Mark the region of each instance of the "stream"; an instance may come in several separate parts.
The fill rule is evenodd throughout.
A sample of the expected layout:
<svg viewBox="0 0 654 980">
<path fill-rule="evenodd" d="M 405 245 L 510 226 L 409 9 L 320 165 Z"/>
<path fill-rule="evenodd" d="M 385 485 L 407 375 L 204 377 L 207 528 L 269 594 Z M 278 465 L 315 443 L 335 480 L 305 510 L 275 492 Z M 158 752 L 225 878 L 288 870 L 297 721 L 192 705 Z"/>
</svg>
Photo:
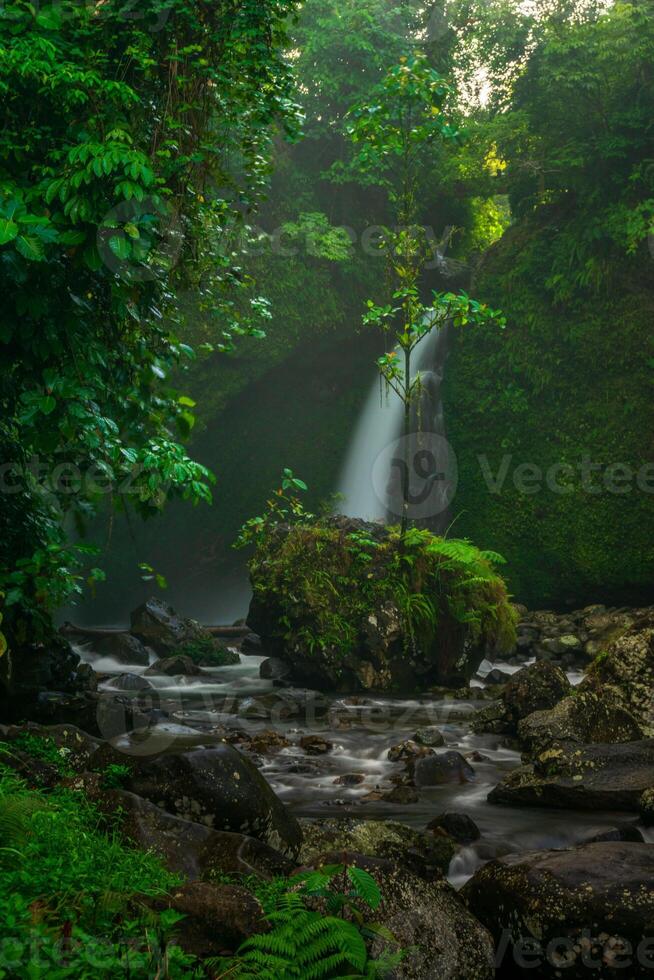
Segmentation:
<svg viewBox="0 0 654 980">
<path fill-rule="evenodd" d="M 394 820 L 420 829 L 444 810 L 466 812 L 480 828 L 481 840 L 458 851 L 449 867 L 449 880 L 458 888 L 486 861 L 503 854 L 545 848 L 565 848 L 626 821 L 623 813 L 517 808 L 487 804 L 487 795 L 504 774 L 520 764 L 520 755 L 504 736 L 472 733 L 469 722 L 474 711 L 488 703 L 480 698 L 484 675 L 495 666 L 509 673 L 517 669 L 509 664 L 484 662 L 467 700 L 407 699 L 376 696 L 327 698 L 316 693 L 276 687 L 258 675 L 263 657 L 242 655 L 239 665 L 203 671 L 204 676 L 184 677 L 147 676 L 152 689 L 130 693 L 147 707 L 161 708 L 165 714 L 155 730 L 162 739 L 201 742 L 205 735 L 229 735 L 236 730 L 248 737 L 273 730 L 295 743 L 265 756 L 252 757 L 281 800 L 298 816 L 312 818 L 352 816 L 357 819 Z M 447 744 L 435 752 L 457 751 L 467 758 L 476 773 L 471 781 L 421 789 L 419 803 L 395 805 L 375 798 L 376 791 L 392 789 L 391 775 L 403 772 L 403 764 L 388 761 L 389 748 L 412 737 L 419 727 L 437 725 Z M 76 648 L 102 677 L 101 690 L 126 695 L 116 683 L 120 674 L 142 675 L 146 668 L 97 657 L 89 645 Z M 297 743 L 306 734 L 319 734 L 334 744 L 330 753 L 310 757 Z M 335 780 L 347 774 L 362 774 L 363 782 L 346 787 Z M 579 684 L 583 674 L 569 671 L 570 683 Z"/>
</svg>

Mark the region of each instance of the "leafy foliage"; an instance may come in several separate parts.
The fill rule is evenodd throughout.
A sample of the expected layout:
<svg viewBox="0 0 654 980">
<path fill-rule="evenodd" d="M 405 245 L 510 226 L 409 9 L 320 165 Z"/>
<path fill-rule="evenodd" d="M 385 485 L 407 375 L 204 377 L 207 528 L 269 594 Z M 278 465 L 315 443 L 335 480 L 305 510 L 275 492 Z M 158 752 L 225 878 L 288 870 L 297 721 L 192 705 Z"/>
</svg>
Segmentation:
<svg viewBox="0 0 654 980">
<path fill-rule="evenodd" d="M 334 865 L 296 876 L 288 881 L 290 890 L 278 897 L 274 910 L 268 913 L 267 918 L 272 927 L 270 932 L 252 937 L 244 943 L 234 958 L 228 961 L 218 961 L 219 976 L 232 976 L 238 980 L 294 980 L 316 980 L 338 976 L 364 979 L 384 976 L 402 960 L 401 951 L 393 951 L 378 960 L 370 960 L 365 939 L 385 932 L 382 927 L 366 924 L 363 910 L 374 911 L 381 904 L 381 895 L 374 878 L 362 869 L 352 866 Z M 333 885 L 343 879 L 350 887 L 346 893 L 334 890 Z M 389 933 L 383 937 L 396 946 L 394 938 Z"/>
<path fill-rule="evenodd" d="M 267 509 L 264 515 L 249 519 L 242 528 L 235 543 L 235 548 L 241 548 L 253 543 L 258 545 L 281 524 L 293 523 L 301 523 L 311 520 L 314 516 L 305 510 L 301 500 L 299 494 L 307 491 L 308 487 L 302 480 L 294 476 L 292 470 L 285 468 L 282 474 L 281 485 L 274 492 L 267 502 Z"/>
<path fill-rule="evenodd" d="M 293 138 L 299 118 L 292 100 L 292 75 L 282 56 L 286 16 L 294 10 L 294 0 L 205 4 L 192 0 L 148 1 L 126 15 L 122 4 L 104 3 L 101 9 L 67 2 L 38 12 L 19 0 L 4 5 L 1 25 L 0 91 L 5 109 L 0 148 L 0 283 L 4 299 L 0 322 L 2 432 L 22 502 L 22 531 L 5 541 L 0 580 L 7 603 L 47 628 L 47 612 L 78 589 L 73 552 L 66 546 L 60 523 L 66 514 L 83 523 L 100 500 L 110 497 L 117 506 L 152 516 L 172 497 L 209 501 L 211 477 L 206 469 L 191 460 L 177 440 L 192 431 L 194 402 L 170 386 L 171 373 L 183 369 L 195 352 L 178 337 L 189 291 L 199 298 L 201 316 L 211 325 L 215 349 L 226 350 L 239 335 L 259 331 L 267 310 L 258 298 L 238 304 L 234 297 L 252 284 L 238 268 L 238 250 L 224 245 L 259 202 L 267 181 L 270 145 L 275 124 Z M 29 465 L 36 458 L 46 477 L 37 480 Z"/>
</svg>

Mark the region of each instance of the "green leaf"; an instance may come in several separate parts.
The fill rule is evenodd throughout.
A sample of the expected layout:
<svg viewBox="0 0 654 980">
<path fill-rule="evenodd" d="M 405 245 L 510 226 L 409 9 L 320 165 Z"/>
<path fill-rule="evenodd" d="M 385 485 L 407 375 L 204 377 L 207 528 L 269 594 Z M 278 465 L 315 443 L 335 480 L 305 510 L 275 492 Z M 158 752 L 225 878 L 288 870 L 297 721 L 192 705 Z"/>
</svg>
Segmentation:
<svg viewBox="0 0 654 980">
<path fill-rule="evenodd" d="M 376 882 L 369 873 L 360 868 L 354 867 L 348 867 L 347 872 L 348 876 L 354 887 L 356 894 L 373 910 L 378 908 L 381 902 L 381 894 L 378 886 Z"/>
<path fill-rule="evenodd" d="M 49 415 L 53 412 L 56 407 L 56 399 L 51 395 L 46 395 L 41 399 L 39 404 L 40 410 L 44 415 Z"/>
<path fill-rule="evenodd" d="M 14 240 L 17 237 L 19 228 L 17 224 L 8 218 L 0 218 L 0 246 Z"/>
<path fill-rule="evenodd" d="M 42 241 L 36 236 L 19 235 L 16 240 L 16 248 L 24 257 L 31 261 L 43 261 L 45 257 L 45 251 Z"/>
<path fill-rule="evenodd" d="M 119 259 L 124 260 L 128 259 L 131 254 L 131 247 L 126 238 L 122 236 L 114 235 L 109 240 L 109 246 L 111 250 Z"/>
</svg>

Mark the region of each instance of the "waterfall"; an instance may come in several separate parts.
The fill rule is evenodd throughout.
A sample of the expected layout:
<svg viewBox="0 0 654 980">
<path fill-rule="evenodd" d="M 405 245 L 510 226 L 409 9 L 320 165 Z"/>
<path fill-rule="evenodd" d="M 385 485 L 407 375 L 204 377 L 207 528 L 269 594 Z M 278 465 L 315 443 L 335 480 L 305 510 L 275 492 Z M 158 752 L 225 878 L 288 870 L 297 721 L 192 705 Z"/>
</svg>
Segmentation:
<svg viewBox="0 0 654 980">
<path fill-rule="evenodd" d="M 339 501 L 336 509 L 348 516 L 372 520 L 398 521 L 401 511 L 401 474 L 397 468 L 399 452 L 404 457 L 404 449 L 399 447 L 403 431 L 404 408 L 401 399 L 393 391 L 384 392 L 378 377 L 373 383 L 350 443 L 338 487 Z M 449 507 L 456 485 L 456 464 L 446 439 L 441 390 L 448 347 L 449 327 L 430 332 L 414 351 L 412 376 L 420 373 L 423 389 L 413 408 L 408 454 L 411 463 L 409 484 L 414 502 L 411 515 L 415 522 L 439 532 L 447 524 Z"/>
</svg>

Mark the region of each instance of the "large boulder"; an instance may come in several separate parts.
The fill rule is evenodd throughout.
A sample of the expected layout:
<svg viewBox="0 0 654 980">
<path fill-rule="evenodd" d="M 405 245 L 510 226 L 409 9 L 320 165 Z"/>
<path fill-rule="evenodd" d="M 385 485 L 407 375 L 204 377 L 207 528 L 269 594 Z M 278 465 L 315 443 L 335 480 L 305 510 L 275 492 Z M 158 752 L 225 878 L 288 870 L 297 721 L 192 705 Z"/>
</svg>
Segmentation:
<svg viewBox="0 0 654 980">
<path fill-rule="evenodd" d="M 193 620 L 183 618 L 169 605 L 156 598 L 151 598 L 131 613 L 131 634 L 144 644 L 154 649 L 159 656 L 165 658 L 175 654 L 189 655 L 198 660 L 214 651 L 219 652 L 223 661 L 225 652 L 209 631 Z M 225 661 L 235 663 L 239 660 L 238 655 L 234 654 Z"/>
<path fill-rule="evenodd" d="M 40 643 L 12 644 L 4 656 L 0 657 L 0 718 L 6 722 L 33 720 L 47 722 L 52 716 L 47 703 L 49 699 L 62 696 L 84 700 L 97 689 L 97 677 L 89 665 L 81 662 L 80 657 L 65 638 L 57 633 Z"/>
<path fill-rule="evenodd" d="M 614 810 L 638 812 L 641 795 L 654 785 L 654 739 L 620 744 L 595 744 L 580 746 L 574 743 L 560 743 L 552 745 L 536 757 L 533 764 L 519 767 L 510 772 L 488 795 L 488 802 L 516 806 L 552 807 L 591 810 Z"/>
<path fill-rule="evenodd" d="M 495 860 L 481 868 L 465 886 L 462 893 L 471 911 L 492 933 L 500 954 L 498 977 L 569 977 L 573 980 L 590 977 L 632 977 L 651 976 L 654 964 L 654 848 L 643 843 L 603 842 L 585 844 L 568 850 L 540 851 L 509 855 Z"/>
<path fill-rule="evenodd" d="M 419 831 L 401 823 L 390 820 L 358 820 L 351 818 L 336 819 L 331 818 L 320 820 L 302 820 L 303 842 L 300 857 L 302 863 L 310 863 L 325 851 L 343 851 L 364 853 L 369 856 L 393 860 L 412 873 L 428 880 L 440 879 L 447 874 L 451 860 L 457 850 L 455 841 L 444 832 L 440 834 Z"/>
<path fill-rule="evenodd" d="M 147 666 L 150 661 L 151 650 L 134 635 L 124 632 L 117 632 L 103 637 L 93 643 L 93 650 L 97 655 L 114 660 L 123 665 L 140 666 Z"/>
<path fill-rule="evenodd" d="M 131 760 L 132 771 L 125 787 L 130 791 L 152 801 L 164 809 L 187 820 L 203 823 L 212 829 L 229 831 L 257 837 L 283 853 L 293 856 L 299 849 L 302 839 L 300 826 L 250 760 L 229 744 L 222 742 L 208 748 L 200 747 L 184 751 L 173 751 L 149 758 Z"/>
<path fill-rule="evenodd" d="M 422 690 L 433 685 L 462 686 L 472 677 L 483 659 L 511 649 L 515 640 L 514 617 L 504 585 L 484 556 L 467 543 L 446 541 L 424 532 L 403 544 L 396 529 L 338 516 L 309 524 L 276 527 L 260 544 L 250 565 L 253 594 L 247 624 L 261 637 L 265 650 L 290 665 L 292 681 L 324 690 Z M 453 597 L 465 580 L 469 618 L 457 614 Z"/>
<path fill-rule="evenodd" d="M 582 687 L 588 690 L 607 692 L 614 700 L 632 713 L 638 721 L 647 736 L 654 737 L 654 608 L 646 611 L 604 651 L 592 665 Z"/>
<path fill-rule="evenodd" d="M 392 980 L 491 980 L 494 976 L 494 951 L 489 933 L 468 910 L 452 887 L 445 881 L 427 881 L 411 874 L 398 864 L 391 861 L 359 854 L 331 851 L 319 856 L 309 866 L 316 867 L 325 864 L 353 864 L 369 872 L 378 884 L 382 897 L 381 905 L 374 913 L 375 921 L 390 931 L 405 955 L 401 963 L 391 974 Z M 390 950 L 386 939 L 381 938 L 371 943 L 371 954 L 377 958 Z"/>
<path fill-rule="evenodd" d="M 561 668 L 546 661 L 539 661 L 516 672 L 505 686 L 499 700 L 480 710 L 474 717 L 472 723 L 473 730 L 498 733 L 516 734 L 519 722 L 534 712 L 553 708 L 561 699 L 571 694 L 572 688 L 566 675 Z"/>
<path fill-rule="evenodd" d="M 532 713 L 518 723 L 518 738 L 530 754 L 539 754 L 555 742 L 573 742 L 581 744 L 596 743 L 620 743 L 640 740 L 644 735 L 633 714 L 609 697 L 589 692 L 576 692 L 550 709 Z"/>
<path fill-rule="evenodd" d="M 205 824 L 189 821 L 165 811 L 150 801 L 124 790 L 103 790 L 94 796 L 94 801 L 103 813 L 111 817 L 113 826 L 118 826 L 123 836 L 141 849 L 154 851 L 170 871 L 181 874 L 188 879 L 214 878 L 219 875 L 257 876 L 266 879 L 291 873 L 295 865 L 289 859 L 260 840 L 238 833 L 213 830 Z"/>
</svg>

